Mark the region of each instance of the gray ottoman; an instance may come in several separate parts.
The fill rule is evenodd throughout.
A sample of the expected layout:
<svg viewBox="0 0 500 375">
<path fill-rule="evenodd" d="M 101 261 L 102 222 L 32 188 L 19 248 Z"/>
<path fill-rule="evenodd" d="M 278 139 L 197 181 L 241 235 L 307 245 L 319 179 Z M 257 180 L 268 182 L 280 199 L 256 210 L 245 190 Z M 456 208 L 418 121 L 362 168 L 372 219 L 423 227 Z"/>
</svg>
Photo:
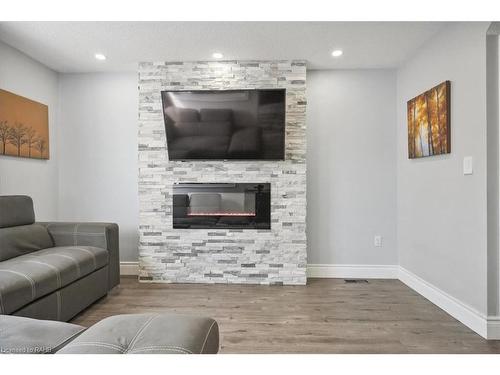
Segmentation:
<svg viewBox="0 0 500 375">
<path fill-rule="evenodd" d="M 208 318 L 170 314 L 134 314 L 112 316 L 101 321 L 88 329 L 68 323 L 38 320 L 4 315 L 0 316 L 0 353 L 26 353 L 91 354 L 217 354 L 219 347 L 219 335 L 218 326 L 215 320 Z"/>
<path fill-rule="evenodd" d="M 39 320 L 30 318 L 5 315 L 0 315 L 0 354 L 53 354 L 84 331 L 86 328 L 76 325 L 57 321 Z"/>
</svg>

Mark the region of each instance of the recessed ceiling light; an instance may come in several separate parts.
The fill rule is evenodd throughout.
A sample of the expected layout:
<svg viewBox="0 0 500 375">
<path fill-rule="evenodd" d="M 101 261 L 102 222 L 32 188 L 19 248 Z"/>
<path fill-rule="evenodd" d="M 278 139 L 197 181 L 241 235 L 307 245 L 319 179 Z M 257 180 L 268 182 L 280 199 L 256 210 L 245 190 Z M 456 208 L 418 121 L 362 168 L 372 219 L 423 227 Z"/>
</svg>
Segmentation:
<svg viewBox="0 0 500 375">
<path fill-rule="evenodd" d="M 212 55 L 212 57 L 216 59 L 220 59 L 223 58 L 223 54 L 219 52 L 214 52 Z"/>
<path fill-rule="evenodd" d="M 337 49 L 333 51 L 332 54 L 333 57 L 339 57 L 343 55 L 343 51 L 339 49 Z"/>
<path fill-rule="evenodd" d="M 95 56 L 95 58 L 98 60 L 102 60 L 100 61 L 106 60 L 106 56 L 100 53 L 96 53 Z"/>
</svg>

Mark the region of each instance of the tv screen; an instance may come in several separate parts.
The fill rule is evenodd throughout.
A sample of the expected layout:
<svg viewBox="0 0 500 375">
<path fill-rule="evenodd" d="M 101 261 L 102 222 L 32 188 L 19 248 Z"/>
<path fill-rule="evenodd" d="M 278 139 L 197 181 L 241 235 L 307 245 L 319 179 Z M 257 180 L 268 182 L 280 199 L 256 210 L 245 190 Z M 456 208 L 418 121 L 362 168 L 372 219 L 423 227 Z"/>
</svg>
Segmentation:
<svg viewBox="0 0 500 375">
<path fill-rule="evenodd" d="M 162 99 L 169 158 L 171 160 L 185 160 L 198 159 L 205 160 L 246 159 L 269 160 L 283 160 L 285 155 L 285 102 L 286 94 L 285 89 L 265 89 L 261 90 L 179 91 L 162 91 Z"/>
</svg>

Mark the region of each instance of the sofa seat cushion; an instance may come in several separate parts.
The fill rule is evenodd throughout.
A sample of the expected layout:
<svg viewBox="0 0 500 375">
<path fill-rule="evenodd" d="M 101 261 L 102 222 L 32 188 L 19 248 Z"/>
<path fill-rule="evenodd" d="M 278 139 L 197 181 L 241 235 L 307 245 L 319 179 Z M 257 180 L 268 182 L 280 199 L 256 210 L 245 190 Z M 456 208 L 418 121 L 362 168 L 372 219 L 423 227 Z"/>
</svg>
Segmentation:
<svg viewBox="0 0 500 375">
<path fill-rule="evenodd" d="M 86 328 L 78 325 L 53 321 L 33 319 L 6 315 L 0 315 L 0 354 L 50 354 L 54 353 L 84 331 Z"/>
<path fill-rule="evenodd" d="M 225 158 L 227 155 L 227 151 L 231 138 L 228 136 L 193 136 L 191 137 L 181 137 L 176 139 L 168 144 L 169 149 L 169 153 L 173 159 L 192 158 L 208 159 L 211 158 Z"/>
<path fill-rule="evenodd" d="M 179 122 L 174 124 L 175 133 L 176 137 L 204 136 L 225 136 L 229 137 L 232 133 L 232 126 L 231 122 L 223 121 L 213 121 L 209 122 Z"/>
<path fill-rule="evenodd" d="M 58 352 L 62 354 L 185 354 L 217 354 L 219 347 L 219 332 L 217 323 L 213 319 L 201 317 L 172 314 L 134 314 L 130 315 L 118 315 L 104 319 L 88 329 Z"/>
<path fill-rule="evenodd" d="M 202 108 L 204 109 L 200 109 L 200 117 L 201 121 L 205 122 L 218 121 L 231 121 L 232 119 L 232 110 L 230 109 L 208 108 Z"/>
<path fill-rule="evenodd" d="M 10 259 L 0 263 L 0 313 L 10 314 L 29 303 L 37 299 L 55 291 L 107 265 L 108 261 L 108 253 L 105 249 L 88 246 L 69 246 L 65 247 L 53 247 Z"/>
</svg>

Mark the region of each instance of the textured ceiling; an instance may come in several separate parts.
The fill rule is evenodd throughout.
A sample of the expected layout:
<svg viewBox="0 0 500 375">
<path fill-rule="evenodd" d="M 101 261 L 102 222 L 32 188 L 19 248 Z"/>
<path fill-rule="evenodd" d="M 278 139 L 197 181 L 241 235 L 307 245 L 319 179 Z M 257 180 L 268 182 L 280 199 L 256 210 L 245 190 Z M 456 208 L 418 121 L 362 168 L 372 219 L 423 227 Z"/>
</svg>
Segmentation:
<svg viewBox="0 0 500 375">
<path fill-rule="evenodd" d="M 221 51 L 226 59 L 307 59 L 309 69 L 394 68 L 401 64 L 446 24 L 442 22 L 0 22 L 0 39 L 53 69 L 60 72 L 102 72 L 135 70 L 138 61 L 173 61 L 210 60 L 214 51 Z M 331 58 L 331 51 L 337 48 L 344 49 L 344 55 L 338 59 Z M 104 53 L 108 59 L 103 62 L 93 59 L 96 52 Z"/>
</svg>

